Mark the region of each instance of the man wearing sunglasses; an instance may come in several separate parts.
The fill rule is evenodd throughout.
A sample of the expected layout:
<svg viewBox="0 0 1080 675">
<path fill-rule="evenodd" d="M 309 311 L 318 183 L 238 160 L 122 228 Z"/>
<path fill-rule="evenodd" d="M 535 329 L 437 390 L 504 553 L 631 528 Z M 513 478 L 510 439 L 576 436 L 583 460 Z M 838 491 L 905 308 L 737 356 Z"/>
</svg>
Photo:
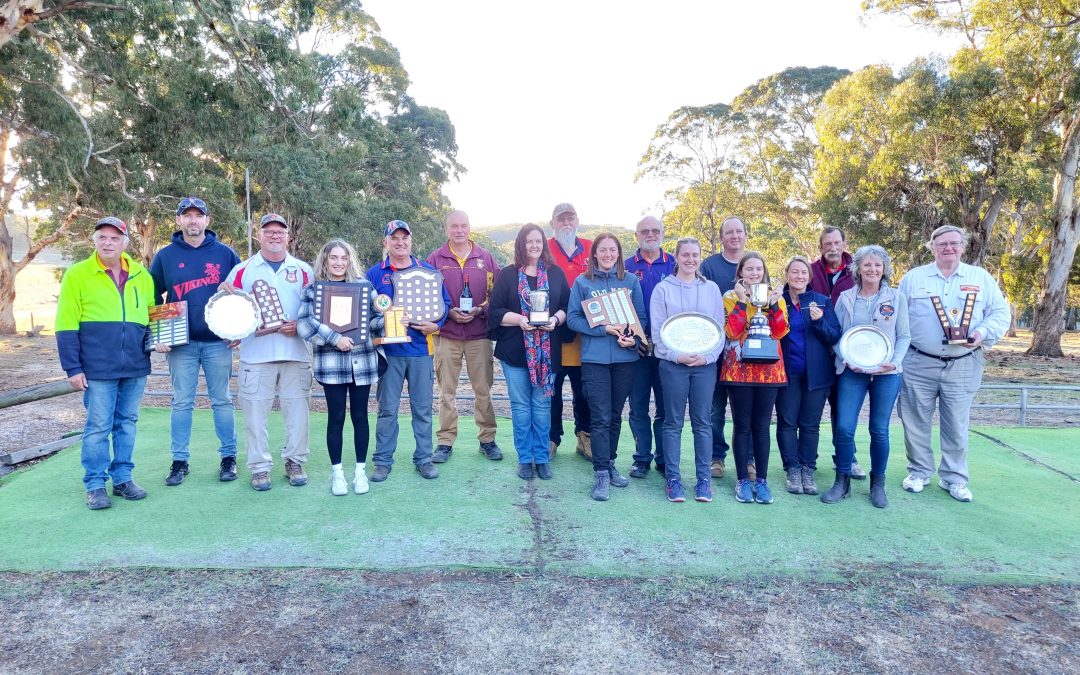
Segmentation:
<svg viewBox="0 0 1080 675">
<path fill-rule="evenodd" d="M 934 255 L 934 262 L 911 270 L 900 281 L 899 290 L 908 301 L 911 343 L 903 362 L 903 375 L 899 397 L 899 412 L 903 424 L 909 474 L 901 486 L 909 492 L 918 493 L 929 483 L 934 472 L 934 456 L 931 444 L 931 426 L 935 408 L 939 414 L 941 460 L 938 468 L 939 486 L 959 502 L 972 502 L 967 461 L 969 416 L 973 399 L 981 384 L 985 361 L 984 350 L 992 347 L 1007 331 L 1010 321 L 1009 307 L 994 278 L 983 268 L 963 263 L 961 259 L 967 240 L 966 232 L 955 226 L 943 225 L 933 231 L 927 246 Z"/>
<path fill-rule="evenodd" d="M 219 241 L 215 232 L 209 229 L 210 219 L 207 203 L 196 197 L 186 197 L 177 204 L 175 219 L 178 230 L 172 234 L 172 242 L 155 254 L 150 271 L 154 281 L 156 297 L 170 303 L 183 301 L 187 303 L 189 344 L 176 346 L 156 345 L 156 352 L 166 353 L 173 392 L 170 421 L 172 465 L 165 481 L 166 486 L 180 486 L 189 470 L 192 416 L 200 368 L 203 372 L 213 412 L 215 430 L 219 443 L 219 481 L 231 481 L 236 479 L 236 441 L 233 406 L 229 387 L 232 365 L 232 353 L 227 343 L 208 329 L 204 316 L 206 305 L 224 279 L 240 261 L 234 250 Z"/>
<path fill-rule="evenodd" d="M 308 434 L 309 397 L 312 381 L 311 357 L 307 344 L 297 333 L 296 324 L 304 288 L 314 280 L 314 274 L 310 266 L 289 254 L 289 223 L 282 215 L 270 212 L 261 218 L 258 232 L 259 252 L 233 269 L 222 288 L 227 291 L 230 286 L 250 294 L 256 281 L 263 280 L 276 290 L 286 319 L 278 330 L 262 335 L 251 334 L 240 342 L 240 365 L 238 379 L 238 394 L 244 416 L 248 469 L 252 472 L 251 485 L 256 492 L 272 489 L 270 474 L 273 462 L 269 447 L 267 424 L 275 396 L 279 399 L 285 427 L 285 443 L 282 453 L 286 478 L 291 486 L 305 486 L 307 477 L 304 467 L 309 455 Z"/>
</svg>

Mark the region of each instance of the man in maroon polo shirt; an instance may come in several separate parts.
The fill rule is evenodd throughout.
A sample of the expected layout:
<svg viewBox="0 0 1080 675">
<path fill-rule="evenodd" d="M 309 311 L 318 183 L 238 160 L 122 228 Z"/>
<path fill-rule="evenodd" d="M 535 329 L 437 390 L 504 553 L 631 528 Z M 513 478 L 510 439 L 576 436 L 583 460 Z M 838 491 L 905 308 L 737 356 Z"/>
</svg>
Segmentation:
<svg viewBox="0 0 1080 675">
<path fill-rule="evenodd" d="M 429 255 L 426 261 L 443 275 L 444 285 L 451 301 L 447 320 L 435 338 L 434 362 L 439 388 L 439 428 L 437 434 L 437 446 L 432 457 L 432 463 L 445 463 L 451 454 L 458 430 L 456 396 L 463 359 L 475 397 L 475 416 L 480 450 L 489 460 L 502 460 L 502 452 L 495 442 L 496 422 L 491 397 L 493 374 L 492 343 L 487 334 L 487 315 L 489 295 L 498 266 L 490 252 L 470 240 L 471 225 L 467 214 L 459 209 L 448 214 L 445 223 L 447 243 Z"/>
</svg>

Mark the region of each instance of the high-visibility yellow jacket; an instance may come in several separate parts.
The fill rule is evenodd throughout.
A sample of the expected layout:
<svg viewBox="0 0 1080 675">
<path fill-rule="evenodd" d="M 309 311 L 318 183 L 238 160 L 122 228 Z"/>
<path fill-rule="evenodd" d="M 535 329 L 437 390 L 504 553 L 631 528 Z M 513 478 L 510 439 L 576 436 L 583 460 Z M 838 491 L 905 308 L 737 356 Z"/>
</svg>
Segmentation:
<svg viewBox="0 0 1080 675">
<path fill-rule="evenodd" d="M 148 308 L 155 304 L 154 283 L 149 272 L 126 253 L 122 254 L 128 270 L 128 277 L 121 295 L 114 281 L 101 265 L 95 254 L 71 266 L 62 279 L 55 324 L 56 338 L 61 365 L 69 377 L 83 372 L 88 379 L 115 379 L 148 375 L 150 371 L 149 353 L 143 350 L 148 321 Z"/>
</svg>

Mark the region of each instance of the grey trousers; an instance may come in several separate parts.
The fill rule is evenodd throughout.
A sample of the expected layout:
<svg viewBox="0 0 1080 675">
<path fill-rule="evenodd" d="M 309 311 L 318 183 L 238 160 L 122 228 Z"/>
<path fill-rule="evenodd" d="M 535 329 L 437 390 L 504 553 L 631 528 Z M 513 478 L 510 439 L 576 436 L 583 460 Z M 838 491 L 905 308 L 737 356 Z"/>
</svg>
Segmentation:
<svg viewBox="0 0 1080 675">
<path fill-rule="evenodd" d="M 264 363 L 241 363 L 238 375 L 238 396 L 243 413 L 246 439 L 247 465 L 252 473 L 270 471 L 273 462 L 269 447 L 267 425 L 275 394 L 279 399 L 285 427 L 285 443 L 282 452 L 282 459 L 304 464 L 309 457 L 309 398 L 312 379 L 311 363 L 291 361 Z"/>
<path fill-rule="evenodd" d="M 937 474 L 948 483 L 967 483 L 969 479 L 967 458 L 970 411 L 974 396 L 981 385 L 985 361 L 983 349 L 977 349 L 971 356 L 946 362 L 910 351 L 904 359 L 898 411 L 903 427 L 909 473 L 927 480 L 934 472 L 934 455 L 931 443 L 931 428 L 935 407 L 939 414 L 940 430 L 939 435 L 941 458 Z"/>
</svg>

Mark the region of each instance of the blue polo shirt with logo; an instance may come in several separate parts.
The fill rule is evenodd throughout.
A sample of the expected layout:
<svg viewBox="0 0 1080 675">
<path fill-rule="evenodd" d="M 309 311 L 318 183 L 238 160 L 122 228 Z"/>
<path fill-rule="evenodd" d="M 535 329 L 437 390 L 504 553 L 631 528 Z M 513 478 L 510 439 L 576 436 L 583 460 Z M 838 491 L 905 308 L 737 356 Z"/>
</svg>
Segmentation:
<svg viewBox="0 0 1080 675">
<path fill-rule="evenodd" d="M 635 274 L 638 278 L 643 291 L 646 316 L 641 319 L 647 318 L 653 291 L 658 283 L 666 277 L 675 273 L 675 260 L 674 256 L 661 249 L 659 257 L 650 264 L 642 255 L 639 248 L 636 254 L 625 260 L 625 267 L 627 271 Z"/>
<path fill-rule="evenodd" d="M 419 260 L 415 256 L 410 256 L 411 263 L 408 267 L 400 268 L 394 268 L 389 261 L 389 257 L 385 257 L 383 261 L 372 266 L 367 272 L 367 278 L 378 294 L 384 294 L 393 299 L 394 291 L 392 277 L 394 272 L 408 269 L 418 265 L 423 268 L 435 271 L 433 266 Z M 428 338 L 419 330 L 409 327 L 407 333 L 412 342 L 388 344 L 383 345 L 384 353 L 389 357 L 412 357 L 425 356 L 430 354 Z M 451 302 L 444 284 L 441 288 L 445 309 L 442 319 L 436 323 L 441 327 L 445 323 Z"/>
</svg>

